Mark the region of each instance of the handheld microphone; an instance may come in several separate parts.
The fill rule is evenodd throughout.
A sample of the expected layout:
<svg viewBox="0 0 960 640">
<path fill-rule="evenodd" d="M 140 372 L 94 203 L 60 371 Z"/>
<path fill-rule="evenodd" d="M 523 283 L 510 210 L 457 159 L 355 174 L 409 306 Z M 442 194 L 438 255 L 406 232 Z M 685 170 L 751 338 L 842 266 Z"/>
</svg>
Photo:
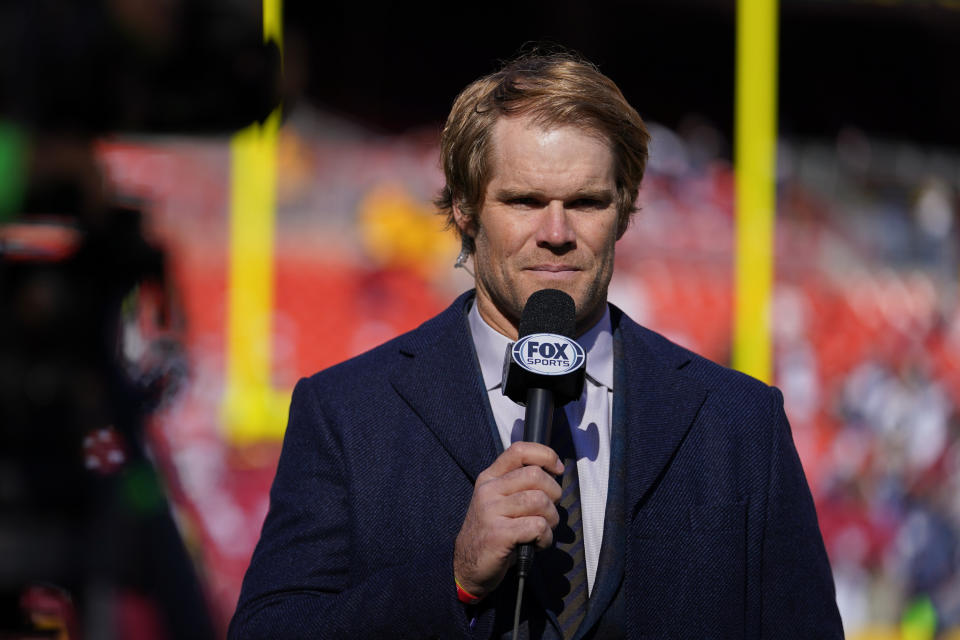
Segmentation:
<svg viewBox="0 0 960 640">
<path fill-rule="evenodd" d="M 575 331 L 575 303 L 569 295 L 556 289 L 545 289 L 532 293 L 524 307 L 519 325 L 518 341 L 508 346 L 505 356 L 502 384 L 503 393 L 519 404 L 526 406 L 524 425 L 524 441 L 550 444 L 554 409 L 580 397 L 584 383 L 586 355 L 583 349 L 573 338 Z M 520 545 L 518 553 L 518 574 L 521 579 L 526 577 L 532 564 L 534 548 L 531 543 Z"/>
</svg>

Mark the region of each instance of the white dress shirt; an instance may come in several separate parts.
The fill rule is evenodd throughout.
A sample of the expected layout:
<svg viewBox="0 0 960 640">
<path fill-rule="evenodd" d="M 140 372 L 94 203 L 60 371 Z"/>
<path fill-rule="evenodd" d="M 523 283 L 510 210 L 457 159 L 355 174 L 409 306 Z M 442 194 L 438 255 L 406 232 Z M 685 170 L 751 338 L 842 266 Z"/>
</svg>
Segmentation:
<svg viewBox="0 0 960 640">
<path fill-rule="evenodd" d="M 613 395 L 613 343 L 609 307 L 603 317 L 595 326 L 576 340 L 586 351 L 586 381 L 580 399 L 567 405 L 565 411 L 572 430 L 572 436 L 577 457 L 588 591 L 592 592 L 603 537 L 604 517 L 608 488 Z M 505 449 L 514 441 L 522 440 L 525 408 L 503 395 L 501 387 L 504 355 L 511 340 L 491 327 L 483 320 L 474 303 L 468 315 L 469 324 L 492 410 Z"/>
</svg>

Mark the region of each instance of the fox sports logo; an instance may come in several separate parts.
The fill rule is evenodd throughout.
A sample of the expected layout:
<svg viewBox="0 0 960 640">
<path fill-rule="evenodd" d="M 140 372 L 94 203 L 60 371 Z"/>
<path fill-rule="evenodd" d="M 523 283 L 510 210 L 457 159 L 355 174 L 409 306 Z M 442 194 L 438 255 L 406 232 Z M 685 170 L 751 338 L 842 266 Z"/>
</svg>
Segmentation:
<svg viewBox="0 0 960 640">
<path fill-rule="evenodd" d="M 556 334 L 545 333 L 529 334 L 515 343 L 512 349 L 512 357 L 520 366 L 534 373 L 553 376 L 562 375 L 574 371 L 582 365 L 585 359 L 585 354 L 583 349 L 576 341 Z"/>
</svg>

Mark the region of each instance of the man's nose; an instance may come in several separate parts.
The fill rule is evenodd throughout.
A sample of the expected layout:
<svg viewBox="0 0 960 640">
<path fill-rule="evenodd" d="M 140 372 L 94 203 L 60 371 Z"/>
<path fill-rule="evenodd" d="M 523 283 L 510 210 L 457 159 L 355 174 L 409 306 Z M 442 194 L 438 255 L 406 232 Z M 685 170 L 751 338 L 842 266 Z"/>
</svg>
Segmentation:
<svg viewBox="0 0 960 640">
<path fill-rule="evenodd" d="M 543 211 L 537 237 L 538 245 L 556 248 L 570 248 L 576 244 L 576 236 L 569 215 L 561 201 L 550 201 Z"/>
</svg>

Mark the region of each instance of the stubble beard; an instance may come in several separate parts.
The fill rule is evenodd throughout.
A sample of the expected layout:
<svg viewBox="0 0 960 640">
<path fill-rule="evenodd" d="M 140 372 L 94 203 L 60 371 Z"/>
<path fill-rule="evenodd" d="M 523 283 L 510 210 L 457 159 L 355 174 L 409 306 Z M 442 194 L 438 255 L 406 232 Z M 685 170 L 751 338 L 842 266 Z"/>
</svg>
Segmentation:
<svg viewBox="0 0 960 640">
<path fill-rule="evenodd" d="M 493 266 L 493 270 L 500 269 L 499 274 L 492 274 L 488 268 L 491 260 L 482 260 L 475 254 L 476 287 L 479 291 L 483 291 L 500 314 L 509 321 L 516 331 L 528 298 L 536 290 L 546 288 L 555 288 L 569 294 L 575 302 L 576 330 L 578 336 L 592 327 L 602 316 L 613 271 L 613 249 L 611 248 L 608 261 L 597 270 L 593 278 L 582 291 L 567 291 L 563 287 L 546 285 L 527 292 L 521 290 L 519 278 L 511 277 L 505 263 Z M 499 278 L 490 276 L 499 275 Z"/>
</svg>

